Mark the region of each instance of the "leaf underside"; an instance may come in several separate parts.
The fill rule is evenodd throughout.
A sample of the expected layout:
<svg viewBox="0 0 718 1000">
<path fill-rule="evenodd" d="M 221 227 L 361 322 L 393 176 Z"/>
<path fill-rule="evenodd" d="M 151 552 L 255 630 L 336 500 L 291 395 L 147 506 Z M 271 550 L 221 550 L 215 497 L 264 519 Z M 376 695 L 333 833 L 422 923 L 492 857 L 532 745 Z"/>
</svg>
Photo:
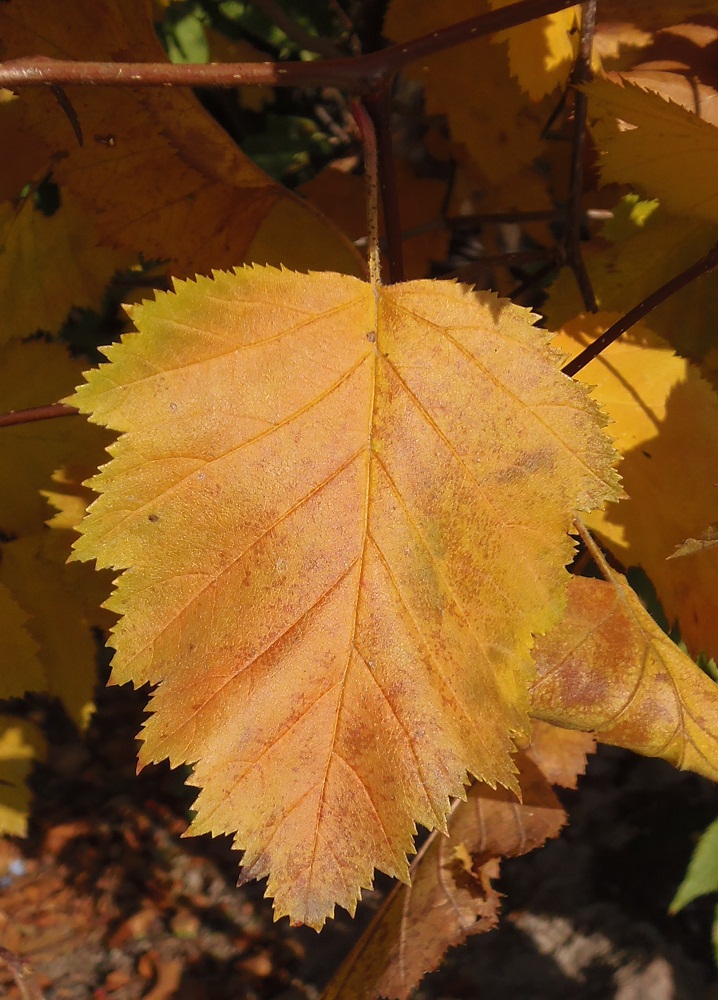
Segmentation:
<svg viewBox="0 0 718 1000">
<path fill-rule="evenodd" d="M 499 859 L 526 854 L 558 835 L 567 817 L 551 787 L 551 782 L 575 788 L 577 776 L 585 771 L 586 755 L 595 749 L 595 742 L 585 734 L 558 729 L 541 722 L 534 722 L 530 749 L 517 757 L 521 800 L 508 790 L 476 783 L 469 789 L 466 801 L 456 803 L 449 818 L 448 837 L 436 832 L 429 836 L 411 865 L 411 885 L 395 885 L 320 1000 L 373 1000 L 379 996 L 407 1000 L 424 975 L 437 968 L 449 947 L 460 945 L 470 936 L 488 932 L 497 925 L 501 897 L 491 883 L 499 872 Z"/>
<path fill-rule="evenodd" d="M 532 692 L 532 715 L 555 725 L 593 732 L 599 741 L 624 747 L 646 756 L 663 758 L 678 768 L 691 770 L 718 781 L 718 686 L 654 622 L 622 575 L 612 572 L 609 581 L 572 577 L 567 608 L 561 627 L 537 642 L 536 650 L 538 677 Z"/>
<path fill-rule="evenodd" d="M 304 275 L 256 266 L 183 283 L 132 312 L 139 331 L 105 352 L 112 362 L 91 373 L 71 402 L 123 435 L 110 449 L 113 459 L 90 484 L 98 493 L 76 547 L 78 557 L 125 570 L 108 607 L 124 616 L 114 631 L 114 681 L 156 684 L 139 761 L 192 762 L 199 793 L 191 833 L 235 833 L 247 878 L 268 876 L 278 915 L 319 928 L 338 902 L 352 912 L 362 887 L 371 885 L 374 867 L 406 880 L 415 824 L 444 828 L 450 796 L 463 795 L 467 773 L 514 789 L 513 739 L 527 736 L 532 634 L 547 631 L 561 615 L 572 543 L 567 535 L 574 513 L 616 496 L 613 454 L 599 412 L 582 387 L 559 374 L 560 361 L 527 311 L 462 286 L 421 281 L 374 290 L 360 280 L 340 274 Z"/>
</svg>

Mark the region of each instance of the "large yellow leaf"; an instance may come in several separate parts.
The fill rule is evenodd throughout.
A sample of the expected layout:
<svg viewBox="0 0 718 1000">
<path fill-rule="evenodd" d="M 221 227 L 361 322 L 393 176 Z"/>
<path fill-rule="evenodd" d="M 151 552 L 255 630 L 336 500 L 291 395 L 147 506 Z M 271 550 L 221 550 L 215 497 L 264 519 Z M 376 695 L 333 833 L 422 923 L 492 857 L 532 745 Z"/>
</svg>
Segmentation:
<svg viewBox="0 0 718 1000">
<path fill-rule="evenodd" d="M 25 89 L 8 109 L 0 105 L 0 144 L 4 149 L 27 144 L 35 151 L 33 179 L 40 179 L 49 169 L 63 190 L 69 189 L 90 214 L 104 243 L 152 258 L 169 259 L 173 275 L 187 275 L 216 266 L 231 266 L 249 257 L 258 261 L 263 248 L 274 249 L 264 238 L 263 225 L 286 232 L 282 261 L 297 267 L 335 268 L 360 273 L 363 265 L 355 251 L 322 216 L 263 174 L 236 146 L 190 92 L 182 88 L 135 91 L 124 88 L 67 87 L 67 93 L 83 131 L 82 148 L 52 94 L 44 89 Z M 58 18 L 55 0 L 7 0 L 0 8 L 0 55 L 5 59 L 40 55 L 79 59 L 124 59 L 162 61 L 165 57 L 154 32 L 147 0 L 73 0 Z"/>
<path fill-rule="evenodd" d="M 691 651 L 718 655 L 718 549 L 706 549 L 686 558 L 670 559 L 677 546 L 689 538 L 698 538 L 718 517 L 718 397 L 690 363 L 675 356 L 669 346 L 644 326 L 637 326 L 629 338 L 617 341 L 579 373 L 578 379 L 597 387 L 593 392 L 613 421 L 609 429 L 623 458 L 620 469 L 628 500 L 586 518 L 624 566 L 641 565 L 650 577 L 670 622 L 678 620 L 683 637 Z M 575 354 L 618 317 L 601 314 L 577 319 L 554 342 L 563 350 Z"/>
<path fill-rule="evenodd" d="M 372 1000 L 379 997 L 407 999 L 423 976 L 437 967 L 448 948 L 494 928 L 498 920 L 500 895 L 492 886 L 501 858 L 521 856 L 541 846 L 547 839 L 557 836 L 567 817 L 550 785 L 554 783 L 575 787 L 577 776 L 585 771 L 586 755 L 596 749 L 592 737 L 535 721 L 530 750 L 519 757 L 521 800 L 506 789 L 492 789 L 478 782 L 469 789 L 466 802 L 457 802 L 448 821 L 448 837 L 436 832 L 429 837 L 411 865 L 411 885 L 396 885 L 322 996 L 322 1000 Z"/>
<path fill-rule="evenodd" d="M 370 884 L 374 867 L 405 879 L 415 823 L 443 827 L 449 795 L 462 795 L 467 773 L 515 788 L 511 737 L 526 734 L 531 633 L 544 632 L 560 617 L 572 544 L 566 534 L 576 509 L 590 508 L 616 494 L 612 452 L 597 409 L 581 386 L 558 373 L 559 360 L 527 311 L 463 286 L 422 281 L 376 289 L 352 277 L 248 268 L 185 284 L 132 311 L 139 331 L 106 351 L 112 363 L 94 372 L 72 400 L 93 419 L 122 432 L 110 463 L 91 484 L 99 492 L 77 544 L 78 557 L 126 569 L 108 606 L 124 615 L 114 632 L 114 681 L 157 684 L 140 761 L 196 762 L 192 782 L 200 786 L 192 832 L 236 832 L 247 877 L 268 877 L 278 914 L 319 927 L 337 902 L 353 911 L 360 888 Z"/>
<path fill-rule="evenodd" d="M 667 211 L 711 222 L 718 222 L 718 192 L 714 183 L 718 165 L 718 128 L 681 106 L 628 81 L 623 86 L 604 79 L 596 79 L 586 87 L 594 139 L 601 152 L 601 174 L 604 182 L 627 183 L 638 187 L 651 197 L 658 197 Z"/>
<path fill-rule="evenodd" d="M 511 73 L 506 45 L 484 37 L 425 58 L 408 69 L 408 74 L 424 83 L 427 114 L 446 115 L 453 139 L 464 144 L 482 175 L 482 211 L 492 207 L 546 208 L 546 186 L 533 169 L 534 162 L 546 148 L 540 135 L 552 109 L 551 101 L 532 103 Z M 440 4 L 432 0 L 391 0 L 383 32 L 393 40 L 401 42 L 490 10 L 489 0 L 456 0 L 451 4 Z"/>
<path fill-rule="evenodd" d="M 533 690 L 532 714 L 556 725 L 593 732 L 600 741 L 620 746 L 648 756 L 660 757 L 681 768 L 692 770 L 718 781 L 718 687 L 653 621 L 623 577 L 613 571 L 609 581 L 573 577 L 569 590 L 569 603 L 561 626 L 537 641 L 536 656 L 539 676 Z"/>
</svg>

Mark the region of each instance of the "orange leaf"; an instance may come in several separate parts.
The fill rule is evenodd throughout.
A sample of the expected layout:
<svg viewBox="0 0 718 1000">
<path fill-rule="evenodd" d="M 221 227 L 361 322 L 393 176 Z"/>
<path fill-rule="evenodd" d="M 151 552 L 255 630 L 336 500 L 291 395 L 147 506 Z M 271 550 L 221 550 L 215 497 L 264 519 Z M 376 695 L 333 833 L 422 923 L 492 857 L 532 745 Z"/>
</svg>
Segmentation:
<svg viewBox="0 0 718 1000">
<path fill-rule="evenodd" d="M 718 687 L 653 621 L 623 577 L 612 571 L 610 582 L 573 577 L 569 589 L 569 603 L 561 626 L 537 642 L 535 651 L 539 677 L 532 691 L 532 715 L 556 725 L 593 732 L 600 741 L 627 748 L 644 755 L 662 758 L 679 767 L 718 780 Z"/>
<path fill-rule="evenodd" d="M 33 172 L 21 182 L 40 179 L 50 170 L 61 189 L 69 189 L 92 217 L 104 243 L 152 258 L 169 259 L 173 276 L 189 275 L 215 267 L 232 266 L 244 259 L 276 262 L 275 234 L 282 233 L 282 262 L 298 267 L 333 268 L 362 273 L 363 263 L 356 252 L 324 218 L 270 178 L 247 158 L 191 93 L 184 88 L 132 90 L 125 88 L 67 87 L 67 94 L 82 129 L 84 142 L 80 148 L 71 126 L 48 89 L 25 89 L 7 108 L 0 104 L 0 147 L 30 149 L 22 163 Z M 0 6 L 0 53 L 3 59 L 44 55 L 58 58 L 162 61 L 167 59 L 154 33 L 148 2 L 141 0 L 74 0 L 64 17 L 58 17 L 55 0 L 8 0 Z"/>
<path fill-rule="evenodd" d="M 192 833 L 237 831 L 247 877 L 268 877 L 278 914 L 319 927 L 337 902 L 352 911 L 375 866 L 404 879 L 416 824 L 443 827 L 449 796 L 462 796 L 467 773 L 515 788 L 511 737 L 526 733 L 532 634 L 550 629 L 560 615 L 573 546 L 567 535 L 575 512 L 616 494 L 611 448 L 586 389 L 557 372 L 561 361 L 526 310 L 459 285 L 423 281 L 377 288 L 342 274 L 297 274 L 257 266 L 183 284 L 132 311 L 140 332 L 105 350 L 112 363 L 90 374 L 72 402 L 124 436 L 109 448 L 115 458 L 91 483 L 103 496 L 92 505 L 76 554 L 125 569 L 109 607 L 125 615 L 114 631 L 114 681 L 157 684 L 140 761 L 196 762 L 192 782 L 201 786 Z"/>
</svg>

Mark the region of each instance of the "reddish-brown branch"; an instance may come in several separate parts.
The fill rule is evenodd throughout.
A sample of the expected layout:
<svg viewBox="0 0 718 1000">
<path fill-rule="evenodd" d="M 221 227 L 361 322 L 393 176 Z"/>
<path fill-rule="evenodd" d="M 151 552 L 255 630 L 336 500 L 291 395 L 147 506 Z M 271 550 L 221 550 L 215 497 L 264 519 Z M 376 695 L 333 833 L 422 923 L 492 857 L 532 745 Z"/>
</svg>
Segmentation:
<svg viewBox="0 0 718 1000">
<path fill-rule="evenodd" d="M 397 182 L 391 130 L 391 91 L 389 83 L 379 91 L 367 96 L 365 102 L 372 117 L 376 136 L 378 163 L 384 222 L 386 249 L 390 284 L 404 281 L 403 246 Z"/>
<path fill-rule="evenodd" d="M 579 354 L 564 366 L 563 373 L 570 376 L 574 375 L 588 364 L 620 336 L 668 298 L 698 278 L 718 267 L 718 243 L 711 251 L 644 299 L 602 334 Z"/>
<path fill-rule="evenodd" d="M 368 252 L 368 269 L 371 282 L 376 294 L 377 286 L 381 284 L 381 268 L 379 242 L 379 169 L 377 139 L 373 118 L 362 100 L 352 100 L 350 107 L 361 136 L 364 153 L 364 158 Z"/>
<path fill-rule="evenodd" d="M 573 6 L 576 0 L 520 0 L 515 4 L 494 10 L 405 43 L 362 56 L 306 62 L 277 63 L 195 64 L 98 62 L 57 60 L 44 57 L 23 58 L 0 64 L 0 87 L 13 88 L 29 86 L 69 85 L 150 87 L 165 86 L 216 87 L 235 87 L 241 85 L 266 85 L 278 87 L 294 87 L 335 85 L 356 93 L 368 93 L 386 84 L 403 68 L 414 61 L 474 39 L 500 31 Z"/>
<path fill-rule="evenodd" d="M 59 403 L 19 410 L 11 411 L 0 415 L 0 427 L 19 425 L 37 421 L 76 415 L 80 412 L 76 408 Z"/>
</svg>

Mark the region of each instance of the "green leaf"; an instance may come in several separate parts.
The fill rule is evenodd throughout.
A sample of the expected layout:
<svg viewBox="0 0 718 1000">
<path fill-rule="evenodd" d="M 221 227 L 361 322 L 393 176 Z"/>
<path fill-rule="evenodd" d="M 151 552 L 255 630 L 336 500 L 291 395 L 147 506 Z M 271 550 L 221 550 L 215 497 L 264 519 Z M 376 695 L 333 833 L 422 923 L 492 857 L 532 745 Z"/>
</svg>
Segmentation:
<svg viewBox="0 0 718 1000">
<path fill-rule="evenodd" d="M 669 907 L 669 911 L 674 914 L 680 911 L 689 903 L 699 897 L 718 891 L 718 820 L 715 820 L 704 832 L 698 842 L 691 858 L 685 877 Z"/>
</svg>

